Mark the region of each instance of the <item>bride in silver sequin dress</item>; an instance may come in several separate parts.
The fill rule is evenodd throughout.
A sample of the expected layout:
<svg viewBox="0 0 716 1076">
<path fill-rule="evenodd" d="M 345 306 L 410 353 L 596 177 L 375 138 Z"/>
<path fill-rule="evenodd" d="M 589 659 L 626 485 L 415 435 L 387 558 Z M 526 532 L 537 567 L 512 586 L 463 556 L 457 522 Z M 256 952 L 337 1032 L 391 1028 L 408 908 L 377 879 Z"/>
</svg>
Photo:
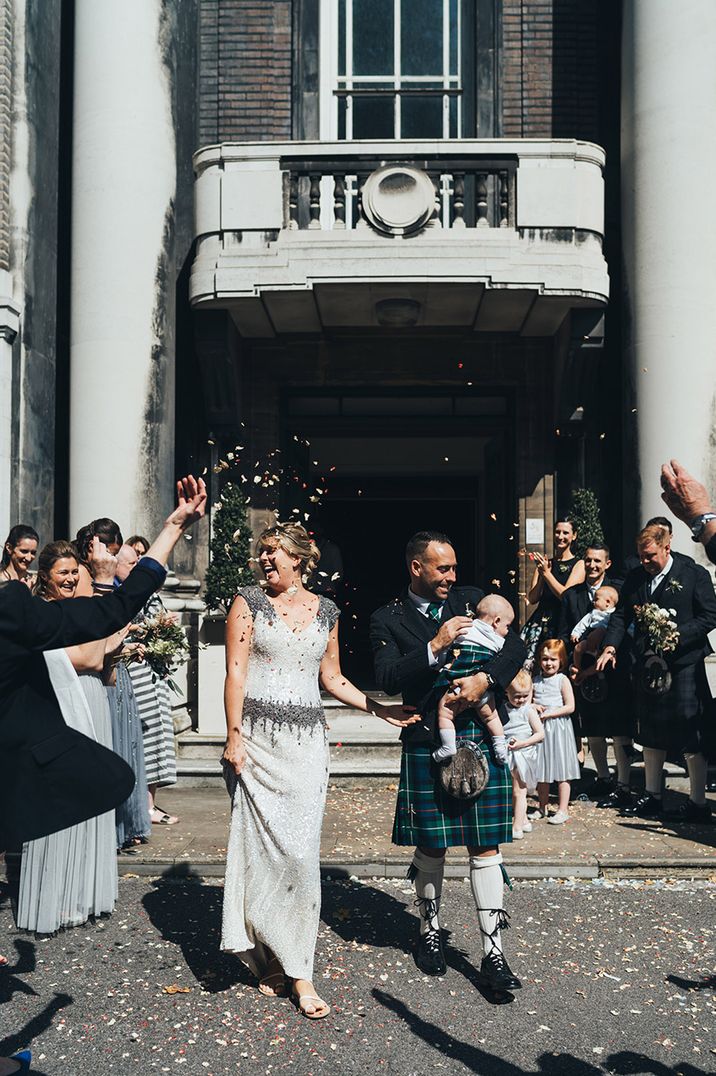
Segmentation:
<svg viewBox="0 0 716 1076">
<path fill-rule="evenodd" d="M 329 752 L 320 687 L 342 702 L 402 727 L 417 719 L 400 706 L 385 707 L 373 702 L 341 675 L 338 649 L 338 609 L 330 599 L 306 591 L 302 580 L 315 566 L 320 555 L 305 529 L 296 524 L 283 524 L 262 533 L 256 550 L 267 588 L 247 587 L 239 591 L 227 618 L 225 706 L 227 717 L 226 765 L 239 777 L 233 797 L 224 897 L 221 949 L 238 954 L 257 976 L 262 994 L 284 996 L 289 988 L 302 1015 L 315 1019 L 328 1015 L 329 1007 L 317 994 L 312 982 L 314 955 L 320 916 L 320 837 L 329 773 Z"/>
</svg>

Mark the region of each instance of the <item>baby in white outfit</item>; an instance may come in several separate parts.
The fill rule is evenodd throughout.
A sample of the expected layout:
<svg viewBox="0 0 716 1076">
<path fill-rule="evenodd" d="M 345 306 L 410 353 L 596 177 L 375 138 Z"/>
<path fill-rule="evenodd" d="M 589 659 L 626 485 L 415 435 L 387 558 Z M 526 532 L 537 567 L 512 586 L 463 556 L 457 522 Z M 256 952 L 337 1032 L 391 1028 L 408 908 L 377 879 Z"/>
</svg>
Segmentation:
<svg viewBox="0 0 716 1076">
<path fill-rule="evenodd" d="M 609 622 L 618 602 L 618 591 L 612 586 L 602 585 L 595 592 L 592 610 L 579 620 L 571 634 L 571 641 L 574 646 L 572 668 L 577 670 L 573 680 L 578 684 L 597 671 L 593 660 L 584 670 L 583 661 L 585 655 L 596 657 L 604 639 Z"/>
</svg>

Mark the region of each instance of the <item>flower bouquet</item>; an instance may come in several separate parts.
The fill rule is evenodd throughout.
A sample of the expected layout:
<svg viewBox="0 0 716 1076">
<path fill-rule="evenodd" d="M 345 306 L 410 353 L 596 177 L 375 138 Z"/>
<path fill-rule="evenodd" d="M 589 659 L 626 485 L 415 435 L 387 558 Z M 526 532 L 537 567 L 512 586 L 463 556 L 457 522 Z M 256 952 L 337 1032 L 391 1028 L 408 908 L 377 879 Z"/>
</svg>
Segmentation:
<svg viewBox="0 0 716 1076">
<path fill-rule="evenodd" d="M 179 688 L 170 677 L 188 660 L 189 648 L 184 630 L 179 624 L 176 615 L 162 611 L 157 615 L 144 621 L 133 630 L 133 638 L 139 641 L 143 647 L 144 659 L 149 665 L 155 677 L 166 681 L 170 688 L 178 694 Z"/>
<path fill-rule="evenodd" d="M 676 650 L 680 637 L 676 622 L 672 619 L 676 614 L 674 610 L 661 607 L 653 602 L 635 607 L 635 619 L 637 627 L 646 644 L 646 648 L 638 675 L 638 686 L 648 694 L 657 695 L 665 694 L 671 687 L 672 678 L 664 655 Z"/>
</svg>

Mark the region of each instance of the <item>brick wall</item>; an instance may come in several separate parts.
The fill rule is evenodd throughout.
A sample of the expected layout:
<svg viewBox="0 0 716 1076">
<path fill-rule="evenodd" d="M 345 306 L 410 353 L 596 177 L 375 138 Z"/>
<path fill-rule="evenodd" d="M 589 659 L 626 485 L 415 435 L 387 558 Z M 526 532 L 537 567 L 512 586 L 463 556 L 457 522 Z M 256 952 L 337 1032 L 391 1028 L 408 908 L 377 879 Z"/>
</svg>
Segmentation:
<svg viewBox="0 0 716 1076">
<path fill-rule="evenodd" d="M 598 140 L 599 109 L 597 76 L 599 47 L 598 22 L 598 0 L 503 0 L 503 48 L 502 65 L 503 133 L 505 137 L 568 137 Z"/>
<path fill-rule="evenodd" d="M 201 0 L 200 24 L 199 144 L 204 145 L 222 141 L 251 141 L 288 139 L 291 131 L 291 94 L 292 0 Z"/>
</svg>

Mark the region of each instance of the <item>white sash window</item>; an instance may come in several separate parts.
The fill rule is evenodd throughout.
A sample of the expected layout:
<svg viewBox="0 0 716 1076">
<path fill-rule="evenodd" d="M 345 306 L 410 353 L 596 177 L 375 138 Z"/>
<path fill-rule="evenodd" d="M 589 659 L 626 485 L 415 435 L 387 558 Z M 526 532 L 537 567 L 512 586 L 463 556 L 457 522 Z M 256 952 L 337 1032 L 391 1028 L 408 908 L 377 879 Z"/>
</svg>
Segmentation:
<svg viewBox="0 0 716 1076">
<path fill-rule="evenodd" d="M 457 138 L 461 130 L 461 0 L 321 0 L 321 137 L 328 140 Z"/>
</svg>

